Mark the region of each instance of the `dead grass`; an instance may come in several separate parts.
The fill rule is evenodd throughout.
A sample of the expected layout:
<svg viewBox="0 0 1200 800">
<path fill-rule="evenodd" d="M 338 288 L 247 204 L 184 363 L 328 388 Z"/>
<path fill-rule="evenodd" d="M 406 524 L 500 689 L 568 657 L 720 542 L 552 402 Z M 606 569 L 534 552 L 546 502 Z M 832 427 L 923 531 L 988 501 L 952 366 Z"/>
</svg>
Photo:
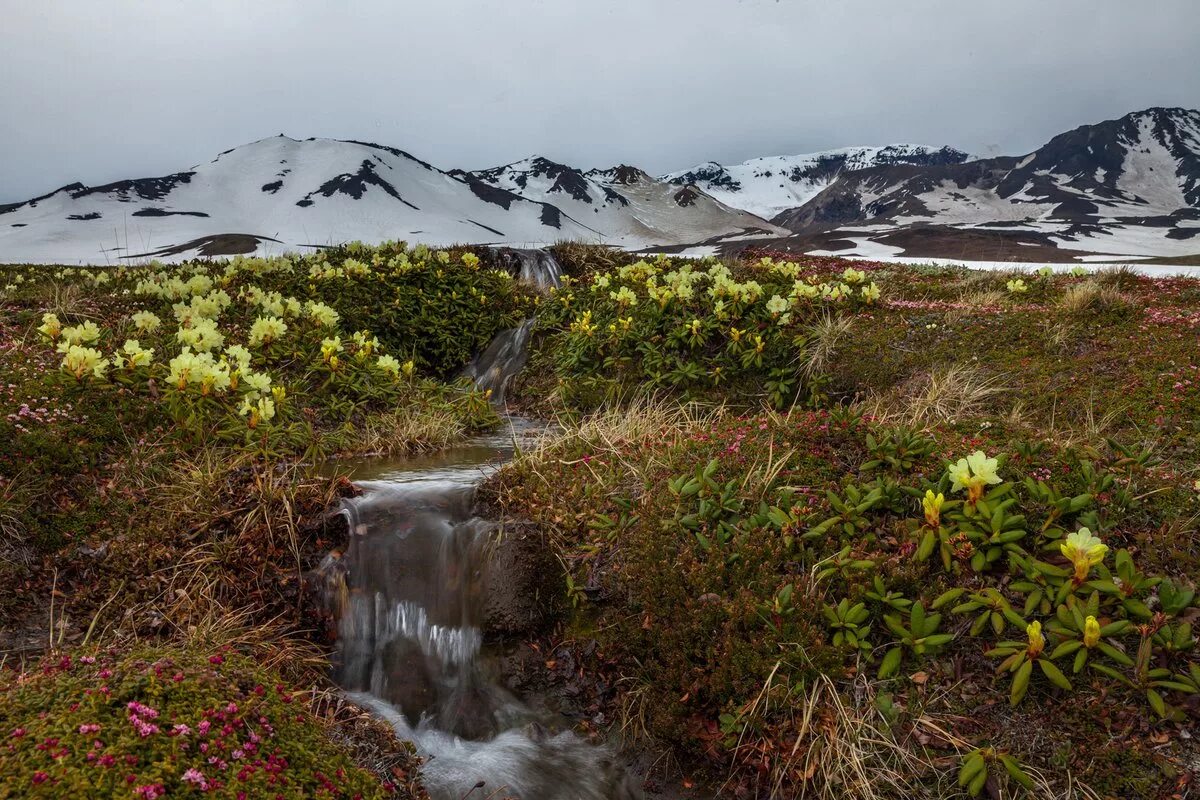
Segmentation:
<svg viewBox="0 0 1200 800">
<path fill-rule="evenodd" d="M 1064 314 L 1076 316 L 1128 305 L 1129 299 L 1120 291 L 1119 283 L 1104 283 L 1096 279 L 1091 279 L 1069 286 L 1057 302 L 1057 309 Z"/>
<path fill-rule="evenodd" d="M 875 396 L 862 402 L 863 412 L 882 422 L 918 427 L 944 423 L 952 423 L 969 413 L 977 414 L 989 400 L 1010 390 L 997 376 L 985 373 L 980 367 L 948 364 L 940 366 L 884 395 Z"/>
<path fill-rule="evenodd" d="M 443 448 L 466 437 L 467 431 L 461 419 L 446 410 L 423 409 L 415 414 L 405 408 L 393 412 L 369 418 L 358 435 L 354 448 L 358 452 L 374 455 L 428 451 Z"/>
<path fill-rule="evenodd" d="M 801 373 L 808 380 L 814 376 L 824 374 L 836 353 L 841 342 L 850 331 L 853 325 L 853 318 L 847 315 L 836 316 L 825 314 L 808 328 L 809 343 L 801 359 Z"/>
<path fill-rule="evenodd" d="M 1005 293 L 995 288 L 988 287 L 980 289 L 972 289 L 961 294 L 954 306 L 945 313 L 945 321 L 949 324 L 954 324 L 975 313 L 1001 307 L 1005 299 Z"/>
</svg>

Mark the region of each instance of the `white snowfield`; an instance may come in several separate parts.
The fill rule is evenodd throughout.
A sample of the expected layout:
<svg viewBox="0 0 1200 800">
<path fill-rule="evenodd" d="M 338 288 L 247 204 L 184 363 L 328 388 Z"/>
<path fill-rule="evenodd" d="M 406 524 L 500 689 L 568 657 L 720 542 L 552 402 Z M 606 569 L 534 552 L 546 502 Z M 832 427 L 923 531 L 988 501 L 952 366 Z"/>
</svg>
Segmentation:
<svg viewBox="0 0 1200 800">
<path fill-rule="evenodd" d="M 656 179 L 636 168 L 622 167 L 584 172 L 534 156 L 504 166 L 472 173 L 479 179 L 530 199 L 554 205 L 579 223 L 592 228 L 596 241 L 626 248 L 653 244 L 666 245 L 691 243 L 713 238 L 735 236 L 751 230 L 759 237 L 789 235 L 786 231 L 747 211 L 724 204 L 705 192 Z"/>
<path fill-rule="evenodd" d="M 464 181 L 401 152 L 376 146 L 326 139 L 300 141 L 279 135 L 234 149 L 194 168 L 186 180 L 164 181 L 161 198 L 145 183 L 98 192 L 69 187 L 0 215 L 0 261 L 11 263 L 115 264 L 148 259 L 156 251 L 208 236 L 238 233 L 270 238 L 257 248 L 260 254 L 300 250 L 355 240 L 377 242 L 394 238 L 436 244 L 477 243 L 546 244 L 562 239 L 596 239 L 594 231 L 539 203 L 502 192 L 491 202 L 482 198 Z M 190 250 L 162 259 L 175 261 L 195 254 Z"/>
<path fill-rule="evenodd" d="M 715 198 L 732 207 L 739 208 L 769 219 L 784 211 L 801 206 L 825 189 L 843 172 L 868 168 L 937 153 L 946 148 L 917 144 L 894 144 L 882 146 L 847 147 L 805 154 L 759 157 L 736 164 L 726 165 L 710 162 L 661 176 L 664 181 L 690 180 Z M 959 154 L 964 161 L 969 157 Z"/>
</svg>

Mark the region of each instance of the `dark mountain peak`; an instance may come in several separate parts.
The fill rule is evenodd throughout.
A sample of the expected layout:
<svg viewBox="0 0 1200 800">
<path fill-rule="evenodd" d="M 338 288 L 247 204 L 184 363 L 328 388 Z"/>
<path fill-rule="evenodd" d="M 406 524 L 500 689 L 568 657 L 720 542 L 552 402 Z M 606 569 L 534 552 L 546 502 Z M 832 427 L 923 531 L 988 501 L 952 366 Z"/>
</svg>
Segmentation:
<svg viewBox="0 0 1200 800">
<path fill-rule="evenodd" d="M 612 168 L 592 170 L 587 175 L 612 184 L 621 185 L 632 185 L 653 180 L 646 172 L 636 167 L 624 164 L 620 164 Z"/>
</svg>

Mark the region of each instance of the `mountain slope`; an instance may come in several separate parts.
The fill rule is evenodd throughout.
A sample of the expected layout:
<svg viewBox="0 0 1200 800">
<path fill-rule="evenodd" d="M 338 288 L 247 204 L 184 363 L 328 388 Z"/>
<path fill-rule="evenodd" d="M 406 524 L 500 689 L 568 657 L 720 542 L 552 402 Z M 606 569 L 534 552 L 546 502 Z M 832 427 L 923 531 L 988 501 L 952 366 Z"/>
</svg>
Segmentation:
<svg viewBox="0 0 1200 800">
<path fill-rule="evenodd" d="M 753 214 L 728 206 L 693 186 L 680 186 L 655 179 L 640 169 L 624 165 L 604 170 L 582 171 L 539 156 L 534 156 L 504 166 L 469 173 L 477 179 L 536 201 L 552 204 L 572 218 L 593 229 L 601 240 L 627 247 L 679 244 L 751 235 L 769 236 L 787 233 Z"/>
<path fill-rule="evenodd" d="M 999 236 L 1066 249 L 1134 255 L 1174 255 L 1200 252 L 1200 111 L 1155 108 L 1063 133 L 1025 157 L 1000 157 L 962 163 L 928 166 L 881 166 L 843 174 L 804 205 L 778 214 L 772 221 L 806 237 L 838 230 L 849 235 L 866 232 L 876 244 L 914 239 L 916 229 L 936 228 L 943 239 L 957 232 L 986 231 Z M 930 240 L 932 232 L 923 229 L 919 236 Z"/>
<path fill-rule="evenodd" d="M 146 254 L 183 256 L 211 251 L 215 242 L 232 243 L 233 251 L 273 251 L 353 240 L 411 239 L 436 244 L 471 242 L 543 243 L 563 238 L 590 238 L 592 231 L 570 219 L 554 206 L 536 202 L 471 178 L 450 175 L 400 150 L 368 143 L 325 139 L 296 140 L 279 135 L 226 151 L 210 162 L 170 176 L 124 181 L 91 188 L 75 183 L 39 198 L 0 209 L 0 260 L 103 263 Z"/>
<path fill-rule="evenodd" d="M 905 165 L 930 166 L 960 163 L 969 159 L 968 155 L 952 148 L 905 144 L 895 144 L 881 147 L 852 147 L 799 155 L 762 157 L 727 166 L 711 162 L 663 176 L 662 180 L 678 184 L 694 184 L 724 203 L 770 219 L 783 211 L 803 205 L 846 172 L 880 166 Z"/>
</svg>

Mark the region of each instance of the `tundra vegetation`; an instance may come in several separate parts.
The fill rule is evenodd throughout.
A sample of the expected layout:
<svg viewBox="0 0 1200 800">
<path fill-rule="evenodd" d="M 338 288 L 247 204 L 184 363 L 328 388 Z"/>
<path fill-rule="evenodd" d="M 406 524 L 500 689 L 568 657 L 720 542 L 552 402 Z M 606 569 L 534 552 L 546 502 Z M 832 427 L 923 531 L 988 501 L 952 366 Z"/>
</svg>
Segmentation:
<svg viewBox="0 0 1200 800">
<path fill-rule="evenodd" d="M 536 315 L 530 363 L 506 396 L 523 413 L 557 419 L 560 429 L 488 480 L 482 497 L 496 515 L 540 526 L 563 564 L 564 613 L 553 629 L 525 643 L 546 674 L 633 745 L 663 749 L 663 781 L 716 785 L 726 797 L 1175 797 L 1189 792 L 1200 757 L 1191 726 L 1200 705 L 1200 667 L 1193 634 L 1200 506 L 1200 282 L 1122 272 L 1009 273 L 753 254 L 724 260 L 644 257 L 570 243 L 554 248 L 568 275 L 561 289 L 536 297 L 469 247 L 438 251 L 391 244 L 328 249 L 312 255 L 118 268 L 0 267 L 0 603 L 7 668 L 0 680 L 0 797 L 126 789 L 147 797 L 201 790 L 232 797 L 270 787 L 287 796 L 421 796 L 409 752 L 329 692 L 300 576 L 339 541 L 320 521 L 348 486 L 311 469 L 325 455 L 439 447 L 497 420 L 487 398 L 454 381 L 459 370 L 496 332 Z"/>
</svg>

